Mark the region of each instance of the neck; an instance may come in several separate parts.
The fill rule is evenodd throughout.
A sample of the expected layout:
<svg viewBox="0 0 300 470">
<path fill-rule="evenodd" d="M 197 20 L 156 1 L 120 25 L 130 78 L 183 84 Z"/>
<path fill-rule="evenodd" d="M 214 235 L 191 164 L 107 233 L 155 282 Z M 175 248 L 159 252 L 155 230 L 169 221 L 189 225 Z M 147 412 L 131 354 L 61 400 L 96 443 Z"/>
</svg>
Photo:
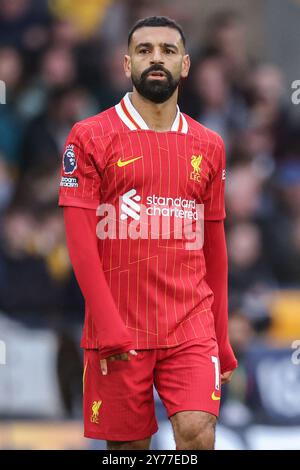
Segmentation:
<svg viewBox="0 0 300 470">
<path fill-rule="evenodd" d="M 149 129 L 160 132 L 165 132 L 171 130 L 171 128 L 175 119 L 177 111 L 177 103 L 178 93 L 177 89 L 174 93 L 166 102 L 157 104 L 146 99 L 142 96 L 134 89 L 130 97 L 132 103 L 135 108 L 144 120 L 149 128 Z"/>
</svg>

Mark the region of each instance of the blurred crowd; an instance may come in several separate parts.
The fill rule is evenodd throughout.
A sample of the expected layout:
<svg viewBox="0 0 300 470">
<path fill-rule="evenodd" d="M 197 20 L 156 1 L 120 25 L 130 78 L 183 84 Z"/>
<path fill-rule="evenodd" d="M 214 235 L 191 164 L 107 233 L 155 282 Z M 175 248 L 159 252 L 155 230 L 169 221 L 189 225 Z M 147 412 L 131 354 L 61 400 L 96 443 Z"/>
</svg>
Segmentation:
<svg viewBox="0 0 300 470">
<path fill-rule="evenodd" d="M 116 104 L 131 86 L 122 70 L 122 56 L 126 50 L 127 31 L 136 19 L 157 13 L 173 17 L 188 31 L 194 14 L 178 2 L 90 0 L 0 0 L 0 79 L 6 84 L 6 104 L 0 104 L 0 215 L 1 219 L 0 260 L 0 310 L 21 320 L 40 324 L 55 329 L 60 340 L 58 368 L 66 411 L 72 413 L 70 382 L 80 383 L 80 362 L 69 326 L 82 321 L 83 301 L 73 276 L 65 245 L 63 216 L 57 205 L 61 152 L 66 137 L 73 123 Z M 247 21 L 236 12 L 227 10 L 215 14 L 208 20 L 205 40 L 200 43 L 193 38 L 190 54 L 192 59 L 191 74 L 180 88 L 180 106 L 182 111 L 221 134 L 226 144 L 227 156 L 226 225 L 229 262 L 230 332 L 232 344 L 240 361 L 241 371 L 232 386 L 232 394 L 238 394 L 243 401 L 243 357 L 250 345 L 263 342 L 287 345 L 300 334 L 295 329 L 299 315 L 299 297 L 295 302 L 295 294 L 300 290 L 300 129 L 289 113 L 289 90 L 283 70 L 250 54 L 247 45 Z"/>
</svg>

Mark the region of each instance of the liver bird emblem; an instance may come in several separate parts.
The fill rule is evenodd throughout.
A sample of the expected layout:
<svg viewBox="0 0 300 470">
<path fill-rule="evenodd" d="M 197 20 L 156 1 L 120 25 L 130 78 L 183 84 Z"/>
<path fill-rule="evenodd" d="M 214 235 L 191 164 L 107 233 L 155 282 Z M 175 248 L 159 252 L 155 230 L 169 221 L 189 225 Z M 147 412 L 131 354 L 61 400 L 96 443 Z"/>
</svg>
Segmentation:
<svg viewBox="0 0 300 470">
<path fill-rule="evenodd" d="M 100 407 L 102 403 L 102 400 L 98 401 L 94 401 L 92 407 L 92 411 L 91 422 L 98 424 L 99 412 Z"/>
<path fill-rule="evenodd" d="M 191 164 L 193 168 L 195 173 L 198 174 L 199 174 L 201 170 L 200 167 L 202 159 L 202 155 L 197 156 L 193 155 L 191 160 Z"/>
</svg>

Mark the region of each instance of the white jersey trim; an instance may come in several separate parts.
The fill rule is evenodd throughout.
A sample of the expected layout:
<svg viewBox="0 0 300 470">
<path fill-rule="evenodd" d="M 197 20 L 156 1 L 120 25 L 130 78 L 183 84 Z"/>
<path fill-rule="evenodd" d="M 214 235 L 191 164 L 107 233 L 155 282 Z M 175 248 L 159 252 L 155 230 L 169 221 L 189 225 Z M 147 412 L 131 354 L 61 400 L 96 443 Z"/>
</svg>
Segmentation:
<svg viewBox="0 0 300 470">
<path fill-rule="evenodd" d="M 130 130 L 136 130 L 141 129 L 146 130 L 150 130 L 146 123 L 142 117 L 133 105 L 130 98 L 131 92 L 128 92 L 123 98 L 115 107 L 117 113 L 120 118 L 124 123 Z M 188 132 L 188 124 L 185 118 L 181 112 L 177 104 L 177 111 L 175 119 L 171 128 L 171 131 L 177 132 L 181 132 L 185 134 Z"/>
</svg>

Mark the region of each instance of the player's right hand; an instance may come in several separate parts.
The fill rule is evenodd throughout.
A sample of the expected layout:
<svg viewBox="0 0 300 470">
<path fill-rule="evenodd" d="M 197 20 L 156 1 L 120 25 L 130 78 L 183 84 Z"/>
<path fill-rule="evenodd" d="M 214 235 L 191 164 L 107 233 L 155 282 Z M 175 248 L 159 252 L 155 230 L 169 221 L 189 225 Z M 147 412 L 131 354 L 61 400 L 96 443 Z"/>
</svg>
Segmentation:
<svg viewBox="0 0 300 470">
<path fill-rule="evenodd" d="M 138 354 L 135 350 L 131 350 L 127 353 L 128 352 L 113 355 L 109 357 L 106 359 L 101 359 L 100 362 L 100 366 L 102 375 L 107 375 L 107 361 L 123 360 L 128 361 L 130 360 L 130 355 L 132 355 L 136 356 Z"/>
</svg>

